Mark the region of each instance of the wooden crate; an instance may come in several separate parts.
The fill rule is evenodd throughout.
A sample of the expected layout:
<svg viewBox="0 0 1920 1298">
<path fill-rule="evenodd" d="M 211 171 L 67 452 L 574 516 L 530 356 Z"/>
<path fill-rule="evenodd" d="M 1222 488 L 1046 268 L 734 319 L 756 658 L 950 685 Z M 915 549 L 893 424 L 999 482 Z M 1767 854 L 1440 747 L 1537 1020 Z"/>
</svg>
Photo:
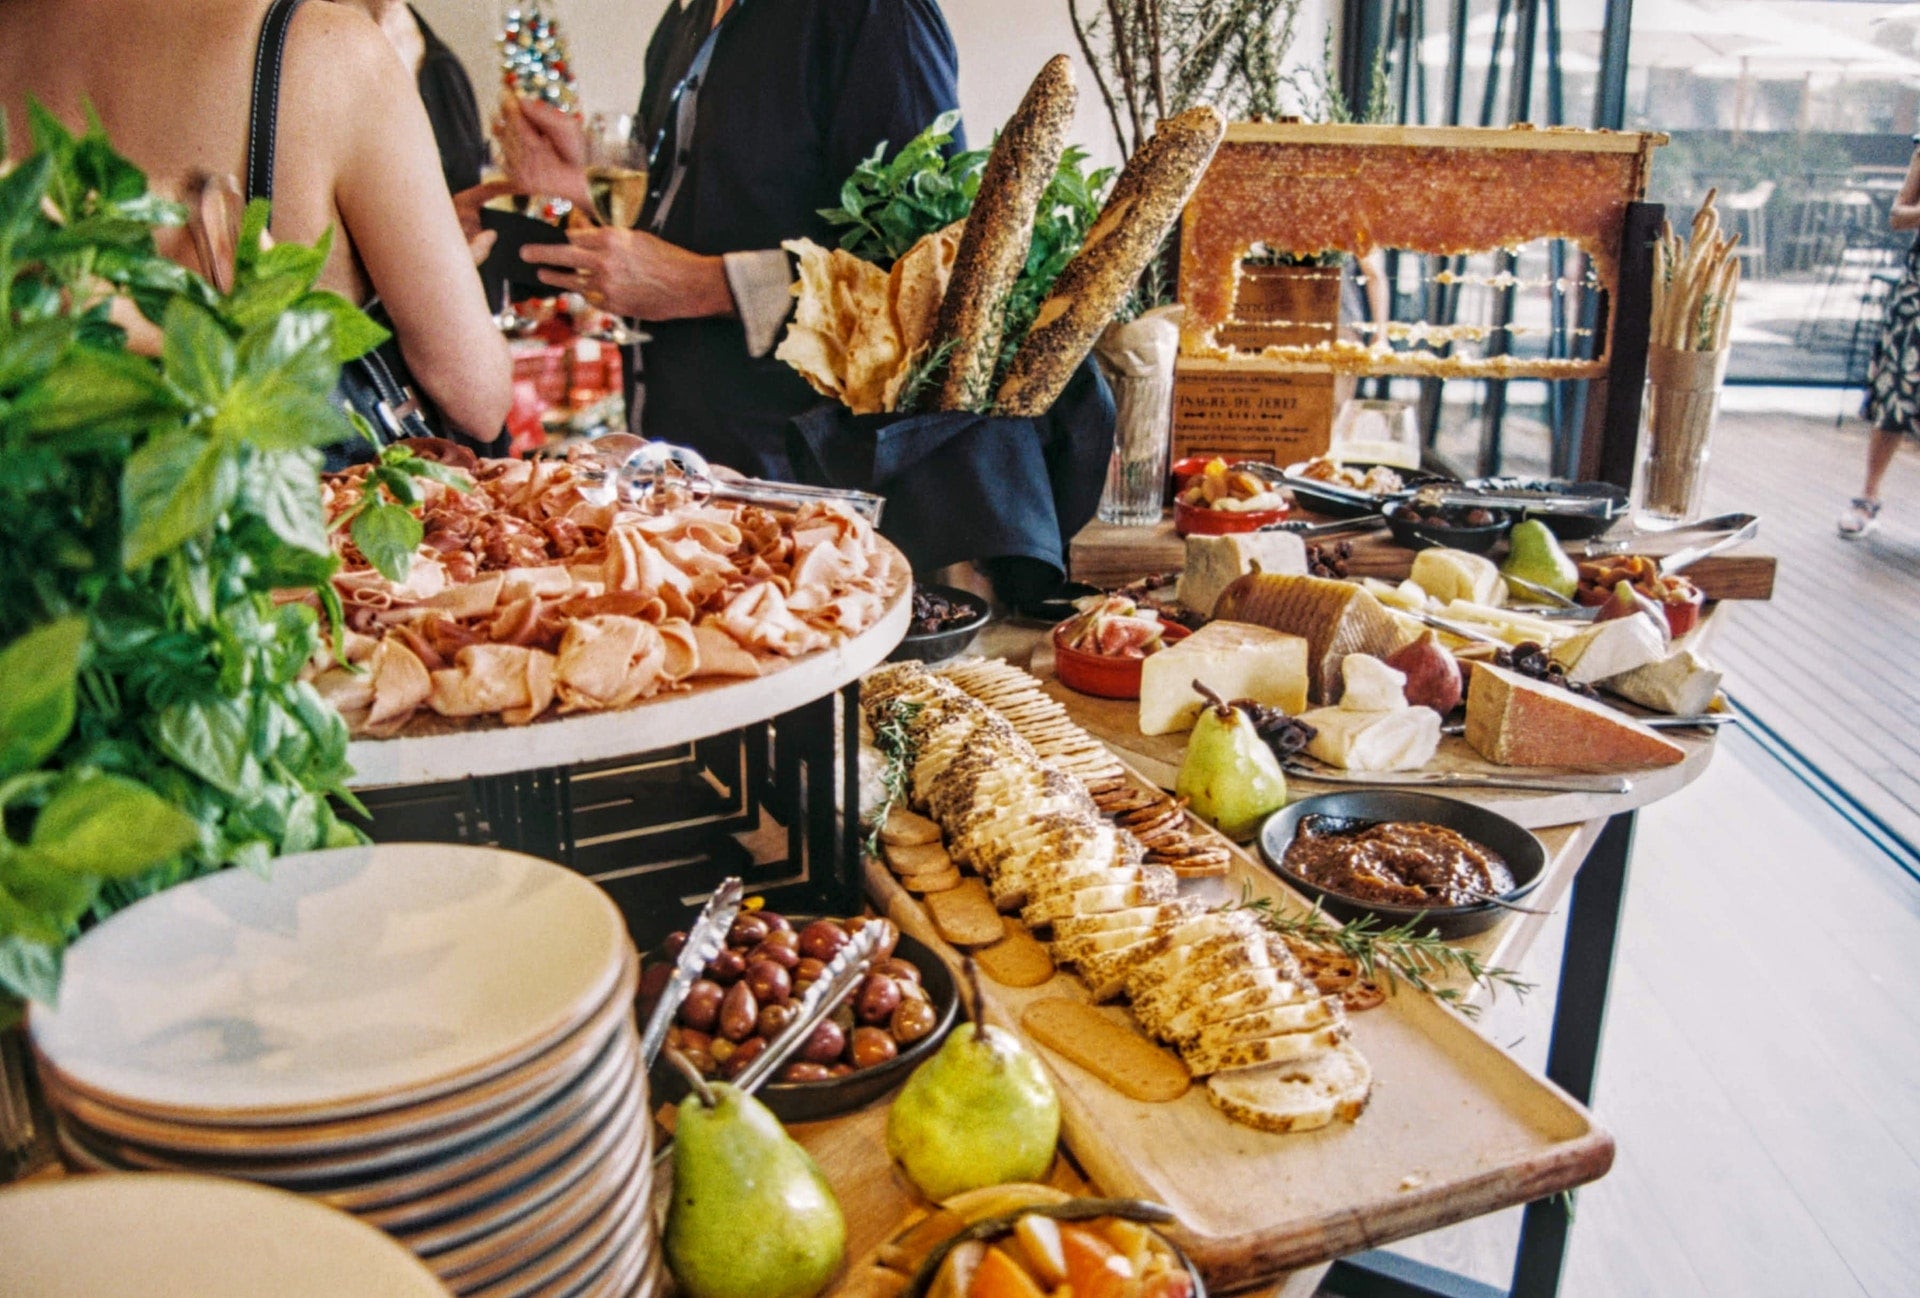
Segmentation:
<svg viewBox="0 0 1920 1298">
<path fill-rule="evenodd" d="M 1229 363 L 1182 357 L 1176 362 L 1172 450 L 1175 459 L 1193 455 L 1217 455 L 1230 459 L 1254 459 L 1284 465 L 1324 453 L 1329 446 L 1336 399 L 1336 375 L 1272 372 L 1256 362 Z"/>
</svg>

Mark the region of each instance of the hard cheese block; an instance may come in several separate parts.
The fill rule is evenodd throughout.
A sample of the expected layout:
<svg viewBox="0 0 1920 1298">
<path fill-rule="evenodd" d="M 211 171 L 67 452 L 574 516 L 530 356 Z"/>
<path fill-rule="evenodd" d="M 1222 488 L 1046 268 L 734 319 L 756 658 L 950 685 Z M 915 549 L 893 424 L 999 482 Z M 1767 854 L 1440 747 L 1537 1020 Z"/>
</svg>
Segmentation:
<svg viewBox="0 0 1920 1298">
<path fill-rule="evenodd" d="M 1401 636 L 1395 620 L 1374 596 L 1359 586 L 1342 581 L 1259 572 L 1236 580 L 1220 597 L 1215 609 L 1216 618 L 1246 622 L 1306 638 L 1308 645 L 1309 696 L 1316 702 L 1332 702 L 1340 693 L 1342 659 L 1352 652 L 1384 657 L 1400 644 Z"/>
<path fill-rule="evenodd" d="M 1304 540 L 1289 532 L 1272 532 L 1186 537 L 1184 566 L 1176 587 L 1176 597 L 1183 606 L 1205 616 L 1212 616 L 1219 595 L 1235 580 L 1256 570 L 1269 573 L 1304 575 L 1309 571 Z"/>
<path fill-rule="evenodd" d="M 1161 735 L 1191 729 L 1204 703 L 1192 686 L 1197 679 L 1228 700 L 1248 698 L 1294 715 L 1305 709 L 1308 691 L 1308 642 L 1300 636 L 1236 622 L 1214 620 L 1184 640 L 1147 657 L 1142 663 L 1140 725 L 1143 735 Z"/>
<path fill-rule="evenodd" d="M 1595 700 L 1497 666 L 1474 663 L 1468 691 L 1465 736 L 1469 745 L 1485 759 L 1501 765 L 1609 769 L 1673 765 L 1685 759 L 1685 750 L 1644 725 Z"/>
</svg>

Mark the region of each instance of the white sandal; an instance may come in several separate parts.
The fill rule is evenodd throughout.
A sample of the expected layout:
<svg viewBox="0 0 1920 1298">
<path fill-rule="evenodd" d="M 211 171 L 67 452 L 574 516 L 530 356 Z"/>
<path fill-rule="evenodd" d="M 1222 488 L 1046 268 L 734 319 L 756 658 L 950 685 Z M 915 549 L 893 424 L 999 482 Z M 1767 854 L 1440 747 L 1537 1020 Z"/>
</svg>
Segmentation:
<svg viewBox="0 0 1920 1298">
<path fill-rule="evenodd" d="M 1853 498 L 1848 509 L 1838 519 L 1838 533 L 1843 540 L 1859 540 L 1877 528 L 1882 502 L 1865 498 Z"/>
</svg>

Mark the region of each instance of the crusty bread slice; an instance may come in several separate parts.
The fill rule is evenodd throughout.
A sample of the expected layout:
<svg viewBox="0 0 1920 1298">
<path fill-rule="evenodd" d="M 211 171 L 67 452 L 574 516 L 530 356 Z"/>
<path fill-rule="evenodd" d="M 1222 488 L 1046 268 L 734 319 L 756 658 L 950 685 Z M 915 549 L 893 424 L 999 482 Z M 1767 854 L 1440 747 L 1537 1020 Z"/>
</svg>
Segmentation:
<svg viewBox="0 0 1920 1298">
<path fill-rule="evenodd" d="M 1370 1066 L 1358 1050 L 1345 1042 L 1307 1059 L 1216 1074 L 1206 1084 L 1210 1101 L 1234 1121 L 1276 1134 L 1313 1130 L 1336 1121 L 1355 1121 L 1367 1105 L 1372 1081 Z"/>
<path fill-rule="evenodd" d="M 1094 915 L 1069 917 L 1055 922 L 1053 932 L 1054 940 L 1064 940 L 1096 932 L 1154 924 L 1166 920 L 1183 920 L 1199 913 L 1202 904 L 1192 899 L 1178 898 L 1169 902 Z"/>
<path fill-rule="evenodd" d="M 1223 1004 L 1230 997 L 1265 990 L 1284 1004 L 1319 996 L 1319 989 L 1303 979 L 1289 977 L 1285 971 L 1265 966 L 1230 965 L 1222 962 L 1200 975 L 1199 980 L 1180 988 L 1176 994 L 1134 1000 L 1135 1012 L 1159 1034 L 1174 1039 L 1177 1034 L 1190 1037 L 1202 1026 L 1223 1016 L 1233 1017 Z"/>
<path fill-rule="evenodd" d="M 1157 930 L 1154 925 L 1148 924 L 1087 934 L 1072 938 L 1056 938 L 1047 945 L 1057 961 L 1077 964 L 1090 957 L 1106 953 L 1116 953 L 1135 946 L 1152 937 Z"/>
<path fill-rule="evenodd" d="M 1195 1076 L 1300 1060 L 1334 1047 L 1350 1035 L 1350 1027 L 1344 1021 L 1309 1030 L 1281 1033 L 1247 1040 L 1209 1041 L 1205 1037 L 1180 1051 Z"/>
<path fill-rule="evenodd" d="M 1685 750 L 1640 722 L 1596 700 L 1494 665 L 1475 663 L 1472 668 L 1467 700 L 1465 737 L 1472 748 L 1489 761 L 1502 765 L 1610 769 L 1673 765 L 1685 760 Z"/>
<path fill-rule="evenodd" d="M 1021 911 L 1022 920 L 1031 928 L 1043 927 L 1063 917 L 1119 910 L 1154 903 L 1163 899 L 1160 890 L 1143 878 L 1132 882 L 1106 884 L 1067 892 L 1034 897 Z"/>
<path fill-rule="evenodd" d="M 1331 997 L 1310 997 L 1290 1004 L 1270 1007 L 1206 1023 L 1184 1045 L 1200 1050 L 1266 1037 L 1314 1030 L 1345 1023 L 1345 1015 L 1339 1001 Z"/>
<path fill-rule="evenodd" d="M 1273 971 L 1260 970 L 1241 975 L 1243 986 L 1231 991 L 1213 991 L 1202 994 L 1167 1018 L 1157 1029 L 1157 1034 L 1176 1042 L 1193 1040 L 1210 1025 L 1230 1022 L 1264 1011 L 1313 1005 L 1322 999 L 1311 985 L 1288 980 Z M 1320 1021 L 1331 1021 L 1331 1012 L 1321 1011 L 1328 1016 Z M 1313 1026 L 1313 1023 L 1303 1022 L 1294 1026 Z"/>
</svg>

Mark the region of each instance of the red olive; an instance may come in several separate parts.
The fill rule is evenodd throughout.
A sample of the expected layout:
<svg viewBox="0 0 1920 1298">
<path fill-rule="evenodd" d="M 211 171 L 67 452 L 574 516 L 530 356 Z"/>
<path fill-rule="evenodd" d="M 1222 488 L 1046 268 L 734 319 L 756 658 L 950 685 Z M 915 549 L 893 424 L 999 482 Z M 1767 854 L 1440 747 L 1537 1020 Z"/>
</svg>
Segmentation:
<svg viewBox="0 0 1920 1298">
<path fill-rule="evenodd" d="M 753 948 L 747 953 L 749 966 L 758 961 L 769 960 L 790 971 L 796 967 L 800 959 L 794 945 L 777 943 L 770 937 Z"/>
<path fill-rule="evenodd" d="M 831 1077 L 838 1078 L 850 1075 L 854 1070 L 852 1065 L 845 1062 L 837 1062 L 827 1066 L 827 1071 Z"/>
<path fill-rule="evenodd" d="M 793 980 L 817 981 L 825 969 L 825 962 L 811 957 L 801 957 L 791 970 Z"/>
<path fill-rule="evenodd" d="M 644 997 L 657 997 L 671 979 L 675 967 L 669 960 L 647 966 L 639 983 L 639 996 Z"/>
<path fill-rule="evenodd" d="M 698 979 L 692 985 L 677 1015 L 680 1023 L 704 1032 L 712 1032 L 717 1021 L 722 1000 L 726 993 L 720 985 L 707 979 Z"/>
<path fill-rule="evenodd" d="M 793 933 L 792 923 L 783 915 L 764 910 L 759 913 L 759 917 L 768 927 L 770 935 L 780 933 Z"/>
<path fill-rule="evenodd" d="M 745 971 L 746 959 L 743 953 L 732 949 L 723 949 L 709 962 L 704 971 L 706 977 L 718 983 L 730 984 L 738 980 Z"/>
<path fill-rule="evenodd" d="M 726 991 L 719 1012 L 719 1033 L 735 1043 L 742 1043 L 752 1034 L 758 1018 L 759 1007 L 751 989 L 745 982 L 738 982 Z"/>
<path fill-rule="evenodd" d="M 784 1083 L 803 1083 L 830 1080 L 833 1075 L 825 1064 L 806 1061 L 788 1063 L 780 1072 L 778 1080 Z"/>
<path fill-rule="evenodd" d="M 711 1078 L 718 1075 L 719 1067 L 713 1055 L 705 1050 L 687 1049 L 681 1052 L 703 1077 Z"/>
<path fill-rule="evenodd" d="M 885 975 L 898 981 L 907 980 L 919 985 L 922 980 L 921 970 L 911 962 L 897 957 L 880 960 L 873 968 L 873 972 Z"/>
<path fill-rule="evenodd" d="M 756 1037 L 741 1043 L 721 1066 L 722 1076 L 730 1080 L 735 1077 L 766 1049 L 767 1043 L 765 1039 Z"/>
<path fill-rule="evenodd" d="M 791 978 L 786 968 L 771 960 L 762 960 L 751 963 L 745 971 L 744 982 L 751 990 L 756 999 L 761 1002 L 785 1002 L 791 994 Z"/>
<path fill-rule="evenodd" d="M 925 1000 L 906 999 L 902 1001 L 895 1010 L 888 1025 L 894 1038 L 903 1045 L 921 1040 L 933 1031 L 937 1023 L 937 1014 Z"/>
<path fill-rule="evenodd" d="M 884 934 L 874 952 L 874 959 L 883 960 L 891 958 L 896 948 L 900 936 L 898 928 L 892 921 L 883 917 L 875 917 L 869 921 L 871 925 L 880 928 Z"/>
<path fill-rule="evenodd" d="M 855 1069 L 869 1068 L 897 1057 L 898 1049 L 893 1038 L 885 1030 L 875 1027 L 862 1027 L 855 1030 L 851 1041 L 850 1058 Z"/>
<path fill-rule="evenodd" d="M 727 945 L 737 948 L 750 948 L 757 945 L 766 938 L 769 930 L 764 920 L 759 915 L 749 912 L 743 912 L 734 919 L 727 937 Z"/>
<path fill-rule="evenodd" d="M 818 1025 L 800 1050 L 800 1057 L 806 1061 L 825 1064 L 829 1064 L 839 1059 L 846 1047 L 847 1037 L 839 1025 L 829 1020 Z"/>
<path fill-rule="evenodd" d="M 710 1053 L 713 1039 L 711 1034 L 690 1027 L 676 1026 L 670 1030 L 669 1036 L 683 1050 L 698 1050 Z"/>
<path fill-rule="evenodd" d="M 855 999 L 855 1011 L 858 1021 L 867 1024 L 880 1024 L 890 1019 L 902 1001 L 901 991 L 895 981 L 882 975 L 871 974 L 864 979 Z"/>
<path fill-rule="evenodd" d="M 677 959 L 684 947 L 689 935 L 686 931 L 675 931 L 667 936 L 662 945 L 662 951 L 664 958 L 669 964 Z"/>
<path fill-rule="evenodd" d="M 760 1008 L 756 1024 L 756 1034 L 770 1038 L 775 1036 L 791 1022 L 797 1013 L 796 1008 L 790 1003 L 765 1004 Z"/>
<path fill-rule="evenodd" d="M 847 944 L 849 937 L 843 928 L 835 922 L 827 920 L 815 920 L 800 931 L 799 950 L 802 956 L 809 957 L 825 962 L 834 958 Z"/>
</svg>

